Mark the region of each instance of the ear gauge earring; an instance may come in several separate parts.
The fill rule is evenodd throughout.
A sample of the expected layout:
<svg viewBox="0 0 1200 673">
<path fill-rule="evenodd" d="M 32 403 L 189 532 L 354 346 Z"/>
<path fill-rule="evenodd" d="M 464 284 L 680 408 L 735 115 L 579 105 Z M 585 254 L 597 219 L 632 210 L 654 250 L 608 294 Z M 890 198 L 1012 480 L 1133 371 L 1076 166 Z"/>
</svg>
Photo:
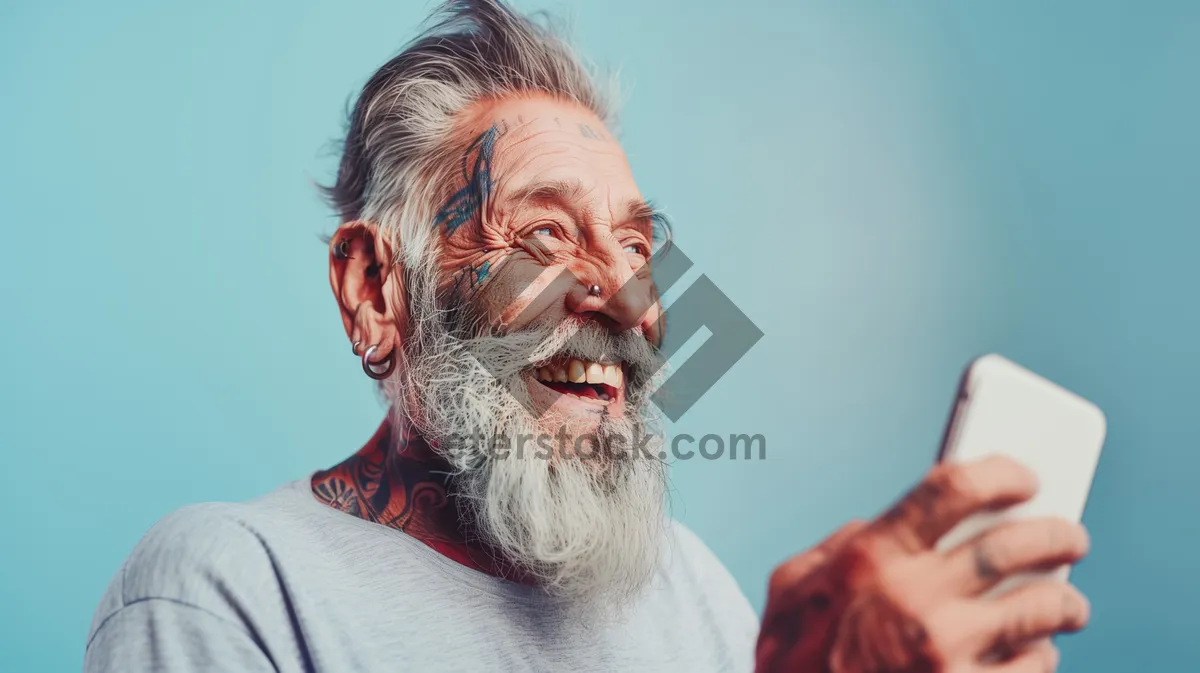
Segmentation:
<svg viewBox="0 0 1200 673">
<path fill-rule="evenodd" d="M 390 352 L 381 360 L 375 363 L 369 359 L 380 346 L 376 344 L 368 347 L 362 356 L 362 366 L 365 373 L 371 378 L 377 380 L 382 380 L 388 377 L 394 369 L 395 365 L 395 351 Z M 376 368 L 383 366 L 382 371 Z"/>
<path fill-rule="evenodd" d="M 349 252 L 350 246 L 349 239 L 343 239 L 334 246 L 332 253 L 335 258 L 341 260 L 346 260 L 350 258 Z"/>
</svg>

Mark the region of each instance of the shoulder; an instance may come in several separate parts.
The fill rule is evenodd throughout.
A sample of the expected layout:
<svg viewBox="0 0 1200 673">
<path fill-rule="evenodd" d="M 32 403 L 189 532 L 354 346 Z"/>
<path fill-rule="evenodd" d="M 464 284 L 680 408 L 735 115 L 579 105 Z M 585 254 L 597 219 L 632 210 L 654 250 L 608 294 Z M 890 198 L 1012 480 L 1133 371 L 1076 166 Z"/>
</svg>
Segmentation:
<svg viewBox="0 0 1200 673">
<path fill-rule="evenodd" d="M 752 666 L 759 625 L 758 616 L 736 580 L 714 552 L 691 530 L 677 521 L 672 521 L 670 527 L 668 571 L 685 595 L 692 625 L 703 638 L 717 647 L 716 661 L 720 670 L 749 670 Z"/>
<path fill-rule="evenodd" d="M 672 519 L 669 525 L 668 564 L 687 577 L 688 581 L 695 584 L 709 600 L 725 609 L 733 610 L 737 616 L 757 622 L 757 618 L 737 581 L 717 556 L 690 528 Z"/>
<path fill-rule="evenodd" d="M 265 581 L 273 578 L 274 573 L 269 551 L 262 539 L 246 521 L 247 505 L 236 503 L 205 503 L 183 507 L 162 518 L 139 541 L 111 582 L 95 614 L 91 629 L 93 633 L 109 618 L 127 606 L 149 600 L 164 600 L 193 607 L 220 616 L 237 613 L 239 607 L 230 603 L 236 597 L 249 602 L 278 583 Z"/>
<path fill-rule="evenodd" d="M 681 566 L 700 580 L 714 580 L 735 585 L 736 581 L 713 551 L 689 528 L 677 520 L 670 520 L 668 531 L 668 553 L 672 556 L 671 563 Z"/>
<path fill-rule="evenodd" d="M 231 572 L 250 572 L 268 561 L 261 537 L 246 523 L 246 506 L 234 503 L 204 503 L 184 507 L 169 514 L 153 526 L 133 550 L 123 570 L 126 600 L 135 600 L 140 597 L 179 594 L 176 598 L 186 598 L 197 589 L 196 580 L 210 580 L 215 571 L 223 576 Z"/>
</svg>

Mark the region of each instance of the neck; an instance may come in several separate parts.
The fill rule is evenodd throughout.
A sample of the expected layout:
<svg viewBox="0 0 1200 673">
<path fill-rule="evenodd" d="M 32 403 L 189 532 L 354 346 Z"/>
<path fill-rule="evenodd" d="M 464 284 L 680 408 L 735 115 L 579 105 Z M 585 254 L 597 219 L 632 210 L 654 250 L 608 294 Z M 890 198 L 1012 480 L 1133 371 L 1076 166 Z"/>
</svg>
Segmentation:
<svg viewBox="0 0 1200 673">
<path fill-rule="evenodd" d="M 456 562 L 476 570 L 515 581 L 528 582 L 527 577 L 510 564 L 506 564 L 496 551 L 477 541 L 468 532 L 469 525 L 461 519 L 449 466 L 407 422 L 387 418 L 357 453 L 331 468 L 315 473 L 311 481 L 313 494 L 319 501 L 353 516 L 402 531 Z"/>
</svg>

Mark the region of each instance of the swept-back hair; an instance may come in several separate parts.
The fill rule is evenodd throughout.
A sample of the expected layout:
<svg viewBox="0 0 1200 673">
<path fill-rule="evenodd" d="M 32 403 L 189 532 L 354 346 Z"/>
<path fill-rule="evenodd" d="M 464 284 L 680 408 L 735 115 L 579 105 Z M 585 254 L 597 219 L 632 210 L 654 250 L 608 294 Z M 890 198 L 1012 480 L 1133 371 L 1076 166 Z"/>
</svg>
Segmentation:
<svg viewBox="0 0 1200 673">
<path fill-rule="evenodd" d="M 343 222 L 362 219 L 376 223 L 390 236 L 399 259 L 410 271 L 430 263 L 434 215 L 454 176 L 462 138 L 455 137 L 456 114 L 477 101 L 524 93 L 538 93 L 574 102 L 589 109 L 611 126 L 616 122 L 608 87 L 602 90 L 580 57 L 572 50 L 552 21 L 535 22 L 496 0 L 451 0 L 435 11 L 420 34 L 372 76 L 358 96 L 349 120 L 336 182 L 323 190 Z"/>
</svg>

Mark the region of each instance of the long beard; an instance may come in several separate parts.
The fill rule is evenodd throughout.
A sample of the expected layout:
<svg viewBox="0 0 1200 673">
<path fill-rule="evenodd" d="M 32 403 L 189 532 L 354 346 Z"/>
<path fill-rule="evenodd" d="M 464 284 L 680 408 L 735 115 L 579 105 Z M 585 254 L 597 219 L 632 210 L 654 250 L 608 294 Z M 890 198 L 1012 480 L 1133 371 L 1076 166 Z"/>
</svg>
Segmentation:
<svg viewBox="0 0 1200 673">
<path fill-rule="evenodd" d="M 661 379 L 662 361 L 643 335 L 634 329 L 615 336 L 593 322 L 575 321 L 535 325 L 511 334 L 481 334 L 467 309 L 443 309 L 427 278 L 410 278 L 412 312 L 400 370 L 388 381 L 389 395 L 401 412 L 452 466 L 462 519 L 473 534 L 537 580 L 547 591 L 593 613 L 618 611 L 637 595 L 654 573 L 664 539 L 665 466 L 658 457 L 663 441 L 660 416 L 648 398 Z M 572 456 L 538 454 L 534 446 L 499 456 L 490 440 L 503 437 L 508 443 L 521 436 L 544 437 L 558 435 L 562 426 L 574 440 L 569 420 L 550 412 L 537 419 L 531 413 L 529 366 L 554 356 L 594 361 L 617 360 L 626 363 L 625 413 L 618 417 L 605 416 L 587 432 L 597 440 L 585 460 Z M 641 444 L 645 451 L 629 452 L 630 442 Z"/>
</svg>

